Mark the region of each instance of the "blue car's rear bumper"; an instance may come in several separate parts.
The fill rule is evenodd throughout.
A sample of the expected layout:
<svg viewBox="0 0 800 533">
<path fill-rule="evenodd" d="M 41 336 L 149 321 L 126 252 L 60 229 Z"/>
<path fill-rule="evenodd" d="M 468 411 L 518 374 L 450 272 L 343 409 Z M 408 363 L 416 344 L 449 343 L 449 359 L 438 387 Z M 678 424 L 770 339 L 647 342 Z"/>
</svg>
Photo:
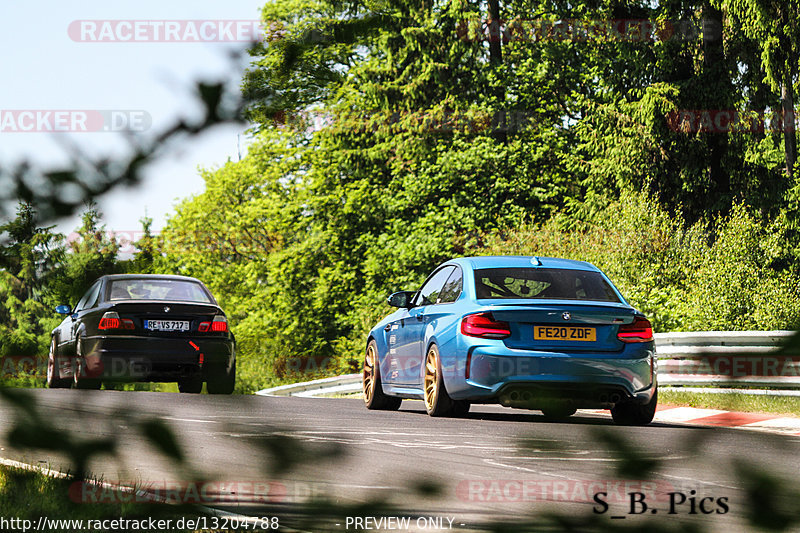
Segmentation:
<svg viewBox="0 0 800 533">
<path fill-rule="evenodd" d="M 626 344 L 620 352 L 568 353 L 510 349 L 501 341 L 485 341 L 466 346 L 465 353 L 443 356 L 443 362 L 446 387 L 451 398 L 476 402 L 497 402 L 507 406 L 533 408 L 540 404 L 552 401 L 568 401 L 578 407 L 591 407 L 606 408 L 623 400 L 633 399 L 642 403 L 649 402 L 655 390 L 656 359 L 653 343 Z"/>
</svg>

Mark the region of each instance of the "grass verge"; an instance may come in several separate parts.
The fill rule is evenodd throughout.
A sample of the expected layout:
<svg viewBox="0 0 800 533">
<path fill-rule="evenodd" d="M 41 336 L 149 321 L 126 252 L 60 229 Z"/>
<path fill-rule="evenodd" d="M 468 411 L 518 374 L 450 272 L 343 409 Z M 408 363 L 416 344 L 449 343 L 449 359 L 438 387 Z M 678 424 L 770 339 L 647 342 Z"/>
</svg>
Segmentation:
<svg viewBox="0 0 800 533">
<path fill-rule="evenodd" d="M 102 489 L 103 501 L 82 501 L 81 484 L 69 479 L 48 476 L 40 472 L 14 467 L 0 465 L 0 516 L 14 527 L 27 525 L 29 530 L 43 526 L 37 531 L 51 531 L 88 530 L 104 522 L 111 526 L 113 520 L 139 521 L 143 525 L 152 520 L 173 526 L 163 530 L 182 532 L 195 530 L 177 527 L 180 519 L 195 519 L 206 514 L 194 506 L 168 504 L 139 501 L 129 492 L 122 492 L 110 488 Z M 128 527 L 123 529 L 152 530 L 128 522 Z"/>
<path fill-rule="evenodd" d="M 698 408 L 716 409 L 745 412 L 758 412 L 794 416 L 800 416 L 800 397 L 773 396 L 761 395 L 749 395 L 738 393 L 702 393 L 681 391 L 664 387 L 659 387 L 659 404 L 686 406 Z"/>
</svg>

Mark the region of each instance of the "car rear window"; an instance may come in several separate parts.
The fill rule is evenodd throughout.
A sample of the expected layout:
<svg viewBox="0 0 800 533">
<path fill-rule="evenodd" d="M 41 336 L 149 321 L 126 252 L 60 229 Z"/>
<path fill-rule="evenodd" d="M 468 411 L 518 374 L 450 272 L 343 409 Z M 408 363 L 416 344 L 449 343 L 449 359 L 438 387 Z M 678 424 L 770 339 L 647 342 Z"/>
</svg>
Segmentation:
<svg viewBox="0 0 800 533">
<path fill-rule="evenodd" d="M 213 303 L 208 294 L 199 283 L 181 280 L 122 279 L 112 281 L 110 287 L 109 300 L 113 301 L 126 300 L 156 300 Z"/>
<path fill-rule="evenodd" d="M 536 268 L 491 268 L 474 270 L 477 299 L 557 299 L 620 302 L 619 298 L 608 282 L 597 272 L 579 270 Z"/>
</svg>

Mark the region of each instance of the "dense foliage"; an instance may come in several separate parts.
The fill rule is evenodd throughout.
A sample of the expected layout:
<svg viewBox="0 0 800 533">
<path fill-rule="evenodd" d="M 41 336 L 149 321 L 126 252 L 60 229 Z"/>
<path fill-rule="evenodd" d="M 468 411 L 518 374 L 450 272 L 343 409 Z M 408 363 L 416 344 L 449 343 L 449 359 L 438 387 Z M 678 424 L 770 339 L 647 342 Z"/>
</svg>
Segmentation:
<svg viewBox="0 0 800 533">
<path fill-rule="evenodd" d="M 244 390 L 326 365 L 329 371 L 356 370 L 366 329 L 387 309 L 381 302 L 388 291 L 416 287 L 436 264 L 454 255 L 496 253 L 543 254 L 591 260 L 607 270 L 634 304 L 652 316 L 658 330 L 792 328 L 798 321 L 793 180 L 781 128 L 722 132 L 705 131 L 679 113 L 684 110 L 740 110 L 743 115 L 780 109 L 783 97 L 775 47 L 762 37 L 767 29 L 756 3 L 651 3 L 467 2 L 305 2 L 278 0 L 264 6 L 270 39 L 257 51 L 243 86 L 258 139 L 246 160 L 206 172 L 207 192 L 181 204 L 163 236 L 164 268 L 207 278 L 235 312 Z M 640 37 L 608 33 L 596 38 L 564 38 L 557 21 L 577 21 L 648 20 L 663 31 Z M 225 234 L 208 238 L 203 226 Z"/>
<path fill-rule="evenodd" d="M 659 330 L 774 329 L 795 327 L 800 321 L 798 247 L 800 243 L 800 192 L 795 173 L 796 149 L 791 112 L 797 87 L 799 3 L 732 0 L 649 2 L 509 0 L 430 2 L 407 0 L 271 0 L 263 8 L 268 38 L 253 50 L 253 62 L 241 85 L 256 138 L 245 159 L 204 171 L 206 191 L 181 203 L 160 236 L 143 240 L 141 256 L 128 265 L 103 264 L 102 244 L 91 245 L 98 255 L 76 260 L 86 249 L 59 258 L 63 279 L 75 279 L 81 268 L 176 272 L 199 277 L 209 284 L 229 313 L 239 345 L 239 391 L 250 391 L 276 381 L 358 369 L 366 329 L 388 310 L 382 300 L 392 290 L 416 288 L 436 264 L 455 255 L 498 253 L 553 255 L 592 261 L 608 272 L 631 302 L 650 315 Z M 3 306 L 19 316 L 28 301 L 20 291 Z M 43 331 L 11 324 L 6 335 L 35 336 Z M 3 267 L 21 280 L 22 264 Z"/>
<path fill-rule="evenodd" d="M 4 238 L 0 245 L 0 354 L 3 359 L 0 383 L 29 384 L 43 384 L 45 364 L 50 342 L 50 333 L 63 318 L 53 311 L 58 304 L 74 305 L 96 279 L 105 274 L 132 271 L 147 271 L 152 261 L 147 262 L 147 253 L 141 253 L 133 260 L 123 261 L 118 258 L 119 245 L 106 230 L 101 221 L 101 214 L 93 203 L 88 203 L 82 217 L 82 223 L 68 243 L 63 234 L 53 233 L 53 227 L 38 227 L 38 216 L 34 207 L 27 203 L 19 203 L 16 218 L 0 227 L 0 233 Z M 152 237 L 147 230 L 151 221 L 143 220 L 145 228 L 143 242 L 139 242 L 140 249 L 146 249 L 147 239 Z"/>
<path fill-rule="evenodd" d="M 542 225 L 527 226 L 510 232 L 491 235 L 481 253 L 503 255 L 533 254 L 590 261 L 609 275 L 630 303 L 648 315 L 657 331 L 760 330 L 794 328 L 800 318 L 800 278 L 790 271 L 773 267 L 782 254 L 782 233 L 739 203 L 727 215 L 718 217 L 711 222 L 699 221 L 691 225 L 667 212 L 655 201 L 639 193 L 624 193 L 607 210 L 579 228 L 564 229 L 559 219 L 552 219 Z"/>
</svg>

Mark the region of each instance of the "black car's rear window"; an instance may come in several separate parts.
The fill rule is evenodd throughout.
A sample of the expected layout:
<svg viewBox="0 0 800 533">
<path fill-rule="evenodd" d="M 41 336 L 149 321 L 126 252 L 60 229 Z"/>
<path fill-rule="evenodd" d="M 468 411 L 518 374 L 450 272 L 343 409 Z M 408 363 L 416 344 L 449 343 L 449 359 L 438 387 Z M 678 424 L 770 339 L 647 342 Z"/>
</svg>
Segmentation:
<svg viewBox="0 0 800 533">
<path fill-rule="evenodd" d="M 193 281 L 160 279 L 122 279 L 112 281 L 109 290 L 109 300 L 113 301 L 124 300 L 155 300 L 212 303 L 211 299 L 200 284 Z"/>
<path fill-rule="evenodd" d="M 474 271 L 477 299 L 557 299 L 620 302 L 619 298 L 606 280 L 597 272 L 578 270 L 538 268 L 521 268 L 500 268 L 478 269 Z"/>
</svg>

